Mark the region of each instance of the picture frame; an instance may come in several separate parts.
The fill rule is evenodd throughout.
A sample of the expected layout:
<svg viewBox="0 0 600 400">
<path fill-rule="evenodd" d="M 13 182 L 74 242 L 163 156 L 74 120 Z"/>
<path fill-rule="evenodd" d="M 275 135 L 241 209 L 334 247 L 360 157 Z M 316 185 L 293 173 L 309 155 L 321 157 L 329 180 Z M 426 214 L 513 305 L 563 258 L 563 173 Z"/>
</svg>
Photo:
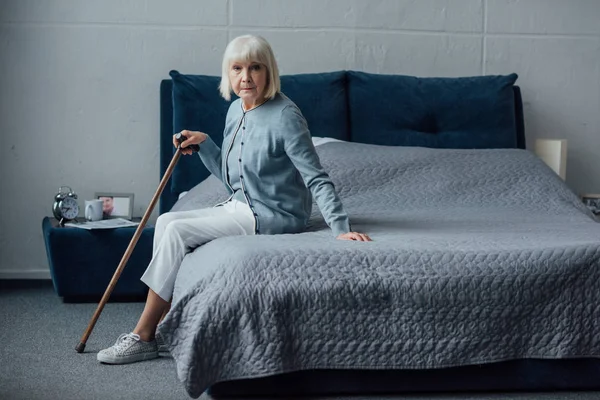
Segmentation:
<svg viewBox="0 0 600 400">
<path fill-rule="evenodd" d="M 118 218 L 123 218 L 128 220 L 132 219 L 133 212 L 134 194 L 132 193 L 97 192 L 94 194 L 94 198 L 103 200 L 103 219 Z"/>
<path fill-rule="evenodd" d="M 580 196 L 582 201 L 594 215 L 600 215 L 600 194 L 584 194 Z"/>
</svg>

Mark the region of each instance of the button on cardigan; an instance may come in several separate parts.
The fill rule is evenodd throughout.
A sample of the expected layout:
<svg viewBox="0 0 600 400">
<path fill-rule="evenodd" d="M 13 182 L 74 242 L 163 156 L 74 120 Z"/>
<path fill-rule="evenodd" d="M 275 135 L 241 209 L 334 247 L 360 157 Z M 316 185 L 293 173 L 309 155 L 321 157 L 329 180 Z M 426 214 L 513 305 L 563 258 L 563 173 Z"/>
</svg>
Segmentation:
<svg viewBox="0 0 600 400">
<path fill-rule="evenodd" d="M 255 232 L 261 234 L 298 233 L 306 228 L 311 212 L 313 196 L 326 222 L 332 230 L 334 237 L 350 231 L 349 219 L 335 190 L 333 183 L 321 164 L 313 144 L 306 121 L 298 107 L 280 92 L 274 98 L 247 112 L 243 111 L 240 99 L 235 100 L 230 106 L 227 114 L 222 149 L 218 147 L 210 137 L 200 144 L 199 156 L 210 172 L 224 183 L 231 197 L 234 193 L 229 180 L 227 164 L 228 156 L 239 160 L 242 191 L 255 216 Z M 235 135 L 243 132 L 243 143 L 239 154 L 232 149 Z"/>
</svg>

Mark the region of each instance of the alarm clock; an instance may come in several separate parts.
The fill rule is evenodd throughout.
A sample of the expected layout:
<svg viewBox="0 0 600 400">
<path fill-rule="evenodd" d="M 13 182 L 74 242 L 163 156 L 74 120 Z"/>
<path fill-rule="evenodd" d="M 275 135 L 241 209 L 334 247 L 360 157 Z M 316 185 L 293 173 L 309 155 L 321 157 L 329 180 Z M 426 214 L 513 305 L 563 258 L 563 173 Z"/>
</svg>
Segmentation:
<svg viewBox="0 0 600 400">
<path fill-rule="evenodd" d="M 60 225 L 63 226 L 65 222 L 75 219 L 79 213 L 79 207 L 77 201 L 77 195 L 70 187 L 66 186 L 61 186 L 58 193 L 55 195 L 52 209 L 53 211 L 54 217 L 58 220 Z M 67 188 L 69 192 L 64 192 L 62 188 Z"/>
</svg>

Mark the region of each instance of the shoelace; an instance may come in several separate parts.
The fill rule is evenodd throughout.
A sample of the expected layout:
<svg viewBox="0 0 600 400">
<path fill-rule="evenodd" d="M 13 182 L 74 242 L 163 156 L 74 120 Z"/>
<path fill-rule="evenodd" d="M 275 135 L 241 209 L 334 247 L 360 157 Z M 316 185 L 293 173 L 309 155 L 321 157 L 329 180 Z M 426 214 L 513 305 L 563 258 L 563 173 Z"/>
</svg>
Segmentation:
<svg viewBox="0 0 600 400">
<path fill-rule="evenodd" d="M 130 346 L 139 341 L 140 341 L 140 336 L 136 334 L 130 333 L 125 333 L 120 335 L 116 342 L 114 347 L 116 352 L 120 352 L 124 351 L 130 347 Z"/>
</svg>

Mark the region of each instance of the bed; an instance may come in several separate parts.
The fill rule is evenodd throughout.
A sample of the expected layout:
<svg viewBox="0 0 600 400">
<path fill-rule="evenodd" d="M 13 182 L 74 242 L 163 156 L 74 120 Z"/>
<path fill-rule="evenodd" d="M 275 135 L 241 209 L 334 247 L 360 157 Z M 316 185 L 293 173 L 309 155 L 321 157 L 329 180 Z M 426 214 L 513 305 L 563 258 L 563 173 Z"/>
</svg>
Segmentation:
<svg viewBox="0 0 600 400">
<path fill-rule="evenodd" d="M 511 93 L 509 137 L 467 143 L 462 132 L 444 145 L 424 146 L 413 138 L 411 143 L 378 143 L 377 135 L 387 127 L 377 126 L 362 136 L 351 132 L 362 124 L 350 110 L 360 102 L 352 97 L 364 83 L 370 91 L 384 80 L 389 89 L 398 77 L 368 76 L 346 72 L 328 78 L 343 76 L 349 137 L 331 134 L 336 140 L 322 140 L 331 129 L 320 129 L 320 120 L 309 121 L 316 129 L 314 141 L 321 160 L 338 190 L 355 230 L 367 232 L 375 241 L 367 243 L 335 241 L 314 204 L 308 232 L 291 235 L 263 235 L 217 239 L 188 253 L 177 276 L 172 309 L 159 327 L 176 362 L 177 374 L 191 397 L 199 397 L 207 388 L 214 397 L 238 395 L 349 394 L 424 391 L 600 389 L 600 318 L 600 226 L 574 193 L 538 158 L 524 148 L 519 88 L 502 80 L 502 94 Z M 174 73 L 161 84 L 161 172 L 172 156 L 171 135 L 185 125 L 191 130 L 201 120 L 218 120 L 226 108 L 204 90 L 186 93 L 213 108 L 194 120 L 182 121 L 191 112 L 183 110 L 178 85 L 211 86 L 216 77 L 191 77 Z M 227 195 L 215 176 L 189 177 L 189 166 L 182 165 L 161 200 L 161 212 L 212 206 Z M 296 76 L 282 82 L 284 92 L 298 82 L 305 93 L 307 78 L 321 91 L 328 90 L 321 76 Z M 431 85 L 435 91 L 441 81 L 401 77 L 403 88 Z M 482 117 L 480 107 L 465 117 L 468 122 Z M 501 102 L 494 98 L 489 107 L 497 111 Z M 430 141 L 432 132 L 418 132 Z M 419 95 L 407 101 L 418 105 Z M 431 114 L 431 104 L 420 110 Z M 471 101 L 462 95 L 460 105 Z M 477 94 L 470 99 L 482 103 Z"/>
</svg>

